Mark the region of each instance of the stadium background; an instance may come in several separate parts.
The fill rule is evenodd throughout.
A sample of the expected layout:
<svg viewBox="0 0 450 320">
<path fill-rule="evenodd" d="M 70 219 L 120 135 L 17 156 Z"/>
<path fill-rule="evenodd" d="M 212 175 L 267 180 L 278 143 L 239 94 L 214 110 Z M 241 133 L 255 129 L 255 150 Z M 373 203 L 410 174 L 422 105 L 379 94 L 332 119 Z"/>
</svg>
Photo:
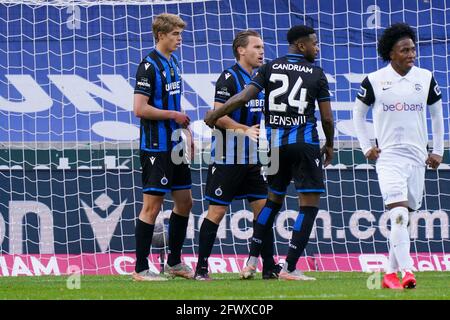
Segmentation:
<svg viewBox="0 0 450 320">
<path fill-rule="evenodd" d="M 446 144 L 448 148 L 448 77 L 449 53 L 448 35 L 449 1 L 317 1 L 237 1 L 232 0 L 138 5 L 106 1 L 100 6 L 91 1 L 75 2 L 71 5 L 37 4 L 33 0 L 16 4 L 0 1 L 0 275 L 11 275 L 49 273 L 56 274 L 65 273 L 68 265 L 78 265 L 83 273 L 125 273 L 132 269 L 134 246 L 134 224 L 142 203 L 137 143 L 139 122 L 132 113 L 132 93 L 137 65 L 154 44 L 151 29 L 152 17 L 162 12 L 178 13 L 187 23 L 182 47 L 177 53 L 182 63 L 184 86 L 183 106 L 191 118 L 198 145 L 207 146 L 208 134 L 202 123 L 203 116 L 212 104 L 214 82 L 220 72 L 234 62 L 230 45 L 236 32 L 248 28 L 260 31 L 265 44 L 265 58 L 270 59 L 287 52 L 285 35 L 290 26 L 304 23 L 317 29 L 321 51 L 317 63 L 323 67 L 329 79 L 336 127 L 336 145 L 340 147 L 332 166 L 326 170 L 327 191 L 321 202 L 321 211 L 307 251 L 308 260 L 300 260 L 301 268 L 325 270 L 365 270 L 378 267 L 386 261 L 388 225 L 374 170 L 364 162 L 352 133 L 351 106 L 364 75 L 384 65 L 376 55 L 376 41 L 384 27 L 393 22 L 404 21 L 415 27 L 418 34 L 418 65 L 433 71 L 443 93 Z M 448 218 L 450 190 L 448 164 L 437 172 L 427 171 L 426 194 L 422 211 L 413 215 L 410 226 L 413 240 L 412 248 L 417 268 L 425 270 L 449 270 L 450 250 Z M 248 251 L 248 238 L 251 234 L 251 215 L 245 202 L 235 201 L 223 222 L 214 250 L 216 271 L 237 271 Z M 202 200 L 206 171 L 195 165 L 192 169 L 194 206 L 183 253 L 188 262 L 194 262 L 199 228 L 208 203 Z M 287 252 L 289 233 L 297 208 L 294 190 L 290 189 L 285 205 L 275 224 L 276 253 L 282 256 Z M 162 217 L 169 217 L 171 202 L 166 200 Z M 150 258 L 158 268 L 157 254 Z"/>
</svg>

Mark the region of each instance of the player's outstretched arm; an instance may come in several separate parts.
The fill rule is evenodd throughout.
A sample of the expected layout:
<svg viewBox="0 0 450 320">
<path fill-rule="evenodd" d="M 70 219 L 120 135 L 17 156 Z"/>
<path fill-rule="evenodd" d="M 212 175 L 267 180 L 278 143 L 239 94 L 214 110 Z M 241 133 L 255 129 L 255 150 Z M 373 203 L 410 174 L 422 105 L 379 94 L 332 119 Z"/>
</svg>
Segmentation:
<svg viewBox="0 0 450 320">
<path fill-rule="evenodd" d="M 433 104 L 429 106 L 430 114 L 432 122 L 433 149 L 431 153 L 430 153 L 426 162 L 427 165 L 434 169 L 437 169 L 442 161 L 444 150 L 444 128 L 443 119 L 442 100 L 439 100 Z"/>
<path fill-rule="evenodd" d="M 322 127 L 326 138 L 326 143 L 322 149 L 321 153 L 325 155 L 324 166 L 328 166 L 332 160 L 334 155 L 333 151 L 334 139 L 334 122 L 332 113 L 331 109 L 331 105 L 330 101 L 323 101 L 319 103 L 319 108 L 321 116 Z"/>
<path fill-rule="evenodd" d="M 233 96 L 223 104 L 223 106 L 216 110 L 212 111 L 208 111 L 205 117 L 204 121 L 209 127 L 213 128 L 219 118 L 229 114 L 235 110 L 239 107 L 244 105 L 252 99 L 256 98 L 257 94 L 262 90 L 253 85 L 248 85 L 244 90 L 237 94 Z"/>
<path fill-rule="evenodd" d="M 146 95 L 138 94 L 134 94 L 134 103 L 133 107 L 135 116 L 141 118 L 152 120 L 173 120 L 180 125 L 185 128 L 189 125 L 190 121 L 189 117 L 185 114 L 181 112 L 170 110 L 161 110 L 152 106 L 148 104 L 149 99 Z"/>
</svg>

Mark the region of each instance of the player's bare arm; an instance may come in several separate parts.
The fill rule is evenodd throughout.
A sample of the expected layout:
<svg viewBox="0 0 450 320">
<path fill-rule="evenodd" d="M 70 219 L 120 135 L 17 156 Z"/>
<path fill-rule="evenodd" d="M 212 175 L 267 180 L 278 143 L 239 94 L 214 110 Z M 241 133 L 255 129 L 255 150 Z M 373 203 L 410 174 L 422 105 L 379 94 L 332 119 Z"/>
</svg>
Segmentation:
<svg viewBox="0 0 450 320">
<path fill-rule="evenodd" d="M 321 155 L 325 155 L 324 166 L 328 166 L 331 162 L 333 158 L 334 128 L 334 124 L 330 101 L 323 101 L 319 103 L 319 108 L 321 116 L 322 127 L 326 138 L 326 142 L 321 151 Z"/>
<path fill-rule="evenodd" d="M 141 94 L 134 94 L 134 105 L 133 107 L 136 117 L 153 120 L 168 120 L 172 119 L 178 124 L 185 128 L 189 125 L 190 119 L 187 115 L 181 112 L 170 110 L 162 110 L 154 107 L 148 104 L 149 97 Z"/>
<path fill-rule="evenodd" d="M 239 107 L 245 105 L 249 101 L 257 97 L 257 95 L 261 90 L 256 87 L 252 85 L 248 85 L 245 89 L 238 94 L 233 96 L 218 109 L 213 111 L 208 111 L 206 115 L 204 120 L 207 125 L 212 128 L 214 127 L 218 119 L 224 116 L 229 114 L 235 110 Z"/>
</svg>

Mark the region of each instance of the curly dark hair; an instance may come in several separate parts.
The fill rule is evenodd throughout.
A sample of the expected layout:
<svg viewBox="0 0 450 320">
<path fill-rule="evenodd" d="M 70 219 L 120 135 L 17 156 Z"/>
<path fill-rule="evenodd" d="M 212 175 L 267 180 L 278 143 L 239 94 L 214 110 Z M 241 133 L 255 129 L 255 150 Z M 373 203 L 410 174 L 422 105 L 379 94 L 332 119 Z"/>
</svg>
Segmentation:
<svg viewBox="0 0 450 320">
<path fill-rule="evenodd" d="M 416 35 L 414 31 L 408 24 L 404 23 L 396 23 L 387 28 L 383 33 L 378 42 L 378 52 L 380 57 L 385 61 L 390 61 L 390 53 L 393 47 L 401 38 L 409 37 L 415 44 L 416 40 Z"/>
<path fill-rule="evenodd" d="M 293 44 L 294 42 L 300 38 L 310 36 L 308 35 L 316 33 L 314 29 L 308 26 L 304 25 L 296 25 L 289 29 L 288 33 L 287 34 L 287 39 L 289 44 Z"/>
</svg>

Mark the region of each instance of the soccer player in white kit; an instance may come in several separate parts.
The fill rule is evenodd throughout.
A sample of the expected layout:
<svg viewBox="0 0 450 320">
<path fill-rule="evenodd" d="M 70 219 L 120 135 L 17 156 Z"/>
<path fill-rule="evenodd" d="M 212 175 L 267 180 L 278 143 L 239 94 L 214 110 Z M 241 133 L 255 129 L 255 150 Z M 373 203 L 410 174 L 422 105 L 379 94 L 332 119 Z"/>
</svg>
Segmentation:
<svg viewBox="0 0 450 320">
<path fill-rule="evenodd" d="M 439 87 L 430 71 L 414 66 L 416 55 L 415 41 L 416 37 L 411 27 L 403 23 L 397 23 L 386 29 L 378 42 L 378 52 L 383 60 L 389 62 L 387 66 L 368 75 L 363 81 L 354 106 L 353 115 L 353 123 L 363 154 L 370 160 L 376 160 L 376 170 L 383 199 L 389 213 L 391 223 L 389 259 L 389 264 L 382 283 L 383 287 L 392 289 L 415 288 L 417 282 L 413 273 L 413 261 L 410 255 L 410 237 L 407 229 L 410 211 L 419 209 L 422 203 L 426 164 L 436 170 L 442 161 L 444 136 L 442 97 Z M 372 107 L 374 129 L 378 145 L 372 146 L 365 125 L 365 118 L 370 106 Z M 430 112 L 432 123 L 433 148 L 430 154 L 427 150 L 428 136 L 427 132 L 426 109 L 427 104 Z M 396 276 L 399 270 L 402 274 L 402 281 Z"/>
</svg>

